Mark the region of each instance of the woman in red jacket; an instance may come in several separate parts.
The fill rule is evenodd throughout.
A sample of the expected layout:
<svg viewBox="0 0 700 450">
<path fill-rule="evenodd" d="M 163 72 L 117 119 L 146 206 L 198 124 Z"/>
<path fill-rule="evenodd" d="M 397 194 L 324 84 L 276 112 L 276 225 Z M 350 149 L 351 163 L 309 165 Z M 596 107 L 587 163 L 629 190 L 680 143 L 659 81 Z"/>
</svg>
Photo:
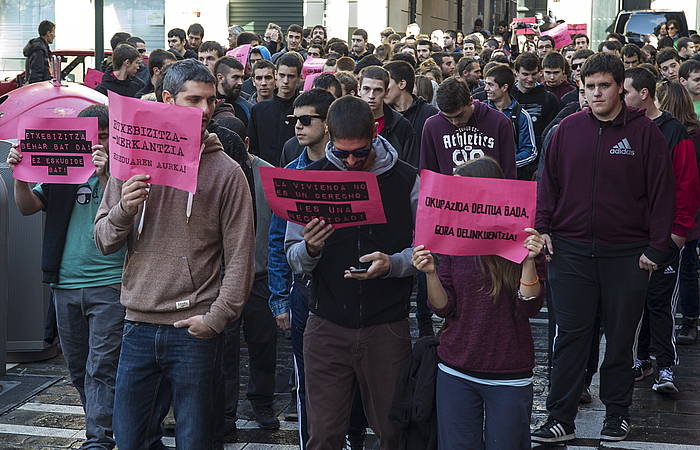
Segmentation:
<svg viewBox="0 0 700 450">
<path fill-rule="evenodd" d="M 539 311 L 543 300 L 543 265 L 534 263 L 545 242 L 536 230 L 527 228 L 529 234 L 523 245 L 530 251 L 521 265 L 497 256 L 440 256 L 439 265 L 428 249 L 421 244 L 413 250 L 413 265 L 426 274 L 429 304 L 436 314 L 446 319 L 446 325 L 440 336 L 436 399 L 439 449 L 530 449 L 530 420 L 533 392 L 532 387 L 534 351 L 529 319 Z M 457 167 L 454 175 L 488 178 L 504 178 L 498 162 L 486 156 Z"/>
</svg>

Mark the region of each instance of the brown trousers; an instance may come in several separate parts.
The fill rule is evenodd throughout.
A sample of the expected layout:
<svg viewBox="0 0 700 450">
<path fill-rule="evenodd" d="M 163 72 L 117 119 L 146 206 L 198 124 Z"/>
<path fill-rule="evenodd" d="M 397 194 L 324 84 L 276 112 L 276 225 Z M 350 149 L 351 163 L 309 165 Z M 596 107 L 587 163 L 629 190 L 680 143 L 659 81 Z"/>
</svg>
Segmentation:
<svg viewBox="0 0 700 450">
<path fill-rule="evenodd" d="M 369 424 L 379 438 L 381 450 L 395 450 L 398 445 L 399 428 L 389 420 L 389 414 L 398 377 L 410 355 L 411 345 L 408 319 L 389 323 L 357 329 L 346 328 L 314 315 L 310 315 L 304 335 L 305 380 L 309 435 L 307 450 L 339 450 L 343 448 L 345 434 L 348 428 L 355 385 L 359 388 Z"/>
</svg>

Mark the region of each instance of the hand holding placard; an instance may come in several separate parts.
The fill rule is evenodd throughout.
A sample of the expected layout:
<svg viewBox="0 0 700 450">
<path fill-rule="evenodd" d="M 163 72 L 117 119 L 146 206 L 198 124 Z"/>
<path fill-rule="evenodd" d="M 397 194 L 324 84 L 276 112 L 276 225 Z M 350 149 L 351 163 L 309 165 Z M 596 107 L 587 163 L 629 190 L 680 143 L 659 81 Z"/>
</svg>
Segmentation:
<svg viewBox="0 0 700 450">
<path fill-rule="evenodd" d="M 325 243 L 325 241 L 334 231 L 332 224 L 327 224 L 322 219 L 314 218 L 304 227 L 303 232 L 304 239 L 307 251 L 310 256 L 315 257 L 319 255 Z"/>
<path fill-rule="evenodd" d="M 122 190 L 121 207 L 128 215 L 136 215 L 138 211 L 139 206 L 147 200 L 150 184 L 146 181 L 150 179 L 150 175 L 144 174 L 140 174 L 132 177 L 122 185 Z"/>
</svg>

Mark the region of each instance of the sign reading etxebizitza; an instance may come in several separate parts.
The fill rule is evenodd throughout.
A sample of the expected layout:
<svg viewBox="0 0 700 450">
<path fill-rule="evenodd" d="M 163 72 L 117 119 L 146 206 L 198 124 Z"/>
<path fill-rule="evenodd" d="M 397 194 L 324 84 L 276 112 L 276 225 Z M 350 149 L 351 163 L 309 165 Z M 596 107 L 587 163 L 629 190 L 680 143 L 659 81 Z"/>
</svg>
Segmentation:
<svg viewBox="0 0 700 450">
<path fill-rule="evenodd" d="M 370 172 L 322 171 L 298 170 L 275 168 L 259 168 L 266 197 L 273 212 L 286 220 L 304 225 L 316 218 L 321 219 L 337 228 L 341 228 L 362 225 L 387 223 L 376 176 Z"/>
<path fill-rule="evenodd" d="M 196 190 L 200 156 L 202 113 L 200 109 L 147 101 L 121 96 L 109 91 L 110 127 L 110 174 L 122 180 L 127 180 L 136 174 L 149 174 L 151 184 L 167 186 L 194 193 Z"/>
<path fill-rule="evenodd" d="M 25 117 L 20 119 L 18 126 L 19 149 L 23 155 L 22 161 L 14 170 L 13 175 L 16 179 L 28 182 L 40 182 L 62 184 L 80 184 L 86 182 L 95 170 L 91 156 L 93 145 L 97 144 L 97 118 L 47 118 Z"/>
</svg>

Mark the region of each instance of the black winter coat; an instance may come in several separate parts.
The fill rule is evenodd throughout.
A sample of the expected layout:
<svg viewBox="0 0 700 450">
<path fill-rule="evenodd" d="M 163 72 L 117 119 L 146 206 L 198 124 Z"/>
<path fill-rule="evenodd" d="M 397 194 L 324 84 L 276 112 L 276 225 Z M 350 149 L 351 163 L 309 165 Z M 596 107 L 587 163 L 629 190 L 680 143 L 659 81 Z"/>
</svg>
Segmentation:
<svg viewBox="0 0 700 450">
<path fill-rule="evenodd" d="M 49 80 L 51 79 L 49 68 L 49 59 L 51 56 L 51 51 L 48 44 L 40 36 L 29 41 L 23 49 L 23 54 L 26 58 L 25 67 L 25 79 L 27 83 L 31 83 Z"/>
</svg>

